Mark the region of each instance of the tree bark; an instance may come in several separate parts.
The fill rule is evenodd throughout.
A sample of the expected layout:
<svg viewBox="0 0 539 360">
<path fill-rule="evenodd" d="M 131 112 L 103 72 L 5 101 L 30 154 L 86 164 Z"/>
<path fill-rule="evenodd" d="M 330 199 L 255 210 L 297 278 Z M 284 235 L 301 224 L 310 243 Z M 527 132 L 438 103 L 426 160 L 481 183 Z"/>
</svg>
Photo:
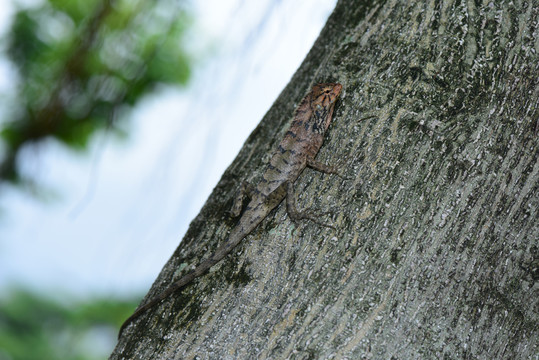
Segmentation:
<svg viewBox="0 0 539 360">
<path fill-rule="evenodd" d="M 335 225 L 337 231 L 307 222 L 292 223 L 282 203 L 234 252 L 211 271 L 146 314 L 125 332 L 110 359 L 286 359 L 366 358 L 383 359 L 537 359 L 539 312 L 538 196 L 539 64 L 539 7 L 535 1 L 470 1 L 455 0 L 421 2 L 340 0 L 303 64 L 230 166 L 147 296 L 154 296 L 216 249 L 236 222 L 225 215 L 240 180 L 258 181 L 273 147 L 279 142 L 298 102 L 313 83 L 332 81 L 343 83 L 344 91 L 318 160 L 342 166 L 346 179 L 306 170 L 297 181 L 298 207 L 333 211 L 325 220 Z"/>
</svg>

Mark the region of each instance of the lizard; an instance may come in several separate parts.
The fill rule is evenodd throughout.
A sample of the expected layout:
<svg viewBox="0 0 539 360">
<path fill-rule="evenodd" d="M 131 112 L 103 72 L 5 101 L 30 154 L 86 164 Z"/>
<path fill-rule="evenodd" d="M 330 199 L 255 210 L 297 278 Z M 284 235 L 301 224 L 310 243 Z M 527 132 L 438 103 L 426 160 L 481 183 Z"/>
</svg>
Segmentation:
<svg viewBox="0 0 539 360">
<path fill-rule="evenodd" d="M 332 120 L 335 104 L 342 90 L 342 85 L 337 83 L 323 83 L 314 85 L 309 93 L 305 96 L 296 110 L 294 118 L 288 130 L 272 156 L 261 180 L 256 187 L 246 182 L 242 182 L 239 190 L 230 212 L 235 217 L 239 216 L 242 209 L 243 201 L 246 195 L 251 199 L 235 227 L 231 231 L 228 238 L 210 257 L 203 261 L 191 271 L 176 281 L 172 285 L 137 309 L 120 327 L 119 337 L 126 327 L 142 314 L 208 271 L 213 266 L 226 256 L 249 234 L 253 231 L 264 218 L 286 198 L 288 216 L 294 221 L 308 219 L 322 225 L 326 225 L 319 222 L 318 218 L 308 211 L 299 212 L 295 205 L 295 195 L 293 185 L 306 166 L 325 173 L 340 175 L 338 169 L 314 160 L 322 145 L 325 134 Z"/>
</svg>

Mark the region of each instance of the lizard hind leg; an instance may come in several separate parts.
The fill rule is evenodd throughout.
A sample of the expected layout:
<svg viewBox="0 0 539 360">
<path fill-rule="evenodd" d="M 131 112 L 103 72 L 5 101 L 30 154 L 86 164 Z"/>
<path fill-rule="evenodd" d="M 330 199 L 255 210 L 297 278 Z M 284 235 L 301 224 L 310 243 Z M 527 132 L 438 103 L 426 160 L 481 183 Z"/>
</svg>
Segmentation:
<svg viewBox="0 0 539 360">
<path fill-rule="evenodd" d="M 295 192 L 293 187 L 293 183 L 289 182 L 288 181 L 286 189 L 286 196 L 287 212 L 292 221 L 297 222 L 300 220 L 305 219 L 309 220 L 321 226 L 327 227 L 336 230 L 336 228 L 332 225 L 327 224 L 321 221 L 320 216 L 329 214 L 329 212 L 322 213 L 318 213 L 313 211 L 309 209 L 302 211 L 297 210 Z"/>
<path fill-rule="evenodd" d="M 255 191 L 255 187 L 247 181 L 242 181 L 235 197 L 234 202 L 230 211 L 230 215 L 233 217 L 238 217 L 241 213 L 243 206 L 244 201 L 246 197 L 252 198 Z"/>
</svg>

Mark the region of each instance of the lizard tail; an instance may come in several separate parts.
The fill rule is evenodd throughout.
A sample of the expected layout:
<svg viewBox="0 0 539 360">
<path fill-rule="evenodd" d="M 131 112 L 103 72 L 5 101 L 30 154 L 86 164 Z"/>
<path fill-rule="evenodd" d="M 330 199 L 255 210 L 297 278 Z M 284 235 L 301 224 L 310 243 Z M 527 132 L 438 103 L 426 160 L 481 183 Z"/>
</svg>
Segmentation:
<svg viewBox="0 0 539 360">
<path fill-rule="evenodd" d="M 142 313 L 156 305 L 166 298 L 175 291 L 179 290 L 192 281 L 196 278 L 203 274 L 211 268 L 214 264 L 220 260 L 215 261 L 213 256 L 208 259 L 204 261 L 192 271 L 182 277 L 165 290 L 142 306 L 139 307 L 122 325 L 120 329 L 118 337 L 120 337 L 127 326 L 135 319 L 139 317 Z"/>
<path fill-rule="evenodd" d="M 118 337 L 120 338 L 123 332 L 128 325 L 146 311 L 159 303 L 175 291 L 179 290 L 191 282 L 196 278 L 204 274 L 214 265 L 225 257 L 242 239 L 245 235 L 244 232 L 239 229 L 235 229 L 227 241 L 220 247 L 207 259 L 202 262 L 193 270 L 172 284 L 172 285 L 140 307 L 121 325 Z"/>
</svg>

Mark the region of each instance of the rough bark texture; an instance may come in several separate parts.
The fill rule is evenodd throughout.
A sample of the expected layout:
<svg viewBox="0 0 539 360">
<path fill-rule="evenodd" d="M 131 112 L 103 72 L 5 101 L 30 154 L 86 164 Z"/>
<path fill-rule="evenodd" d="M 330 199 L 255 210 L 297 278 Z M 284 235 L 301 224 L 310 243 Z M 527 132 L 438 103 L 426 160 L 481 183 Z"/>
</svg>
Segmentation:
<svg viewBox="0 0 539 360">
<path fill-rule="evenodd" d="M 455 0 L 422 2 L 341 0 L 307 58 L 226 173 L 147 296 L 155 295 L 218 246 L 235 222 L 226 216 L 238 182 L 245 178 L 257 182 L 273 146 L 281 139 L 296 105 L 312 83 L 334 81 L 344 84 L 344 95 L 336 107 L 334 120 L 318 160 L 343 164 L 347 180 L 306 170 L 297 182 L 298 206 L 332 210 L 336 231 L 307 222 L 294 225 L 287 217 L 282 203 L 223 263 L 128 328 L 110 359 L 148 359 L 282 359 L 368 358 L 383 359 L 538 359 L 539 290 L 538 151 L 539 112 L 539 5 L 533 1 L 473 1 Z"/>
</svg>

